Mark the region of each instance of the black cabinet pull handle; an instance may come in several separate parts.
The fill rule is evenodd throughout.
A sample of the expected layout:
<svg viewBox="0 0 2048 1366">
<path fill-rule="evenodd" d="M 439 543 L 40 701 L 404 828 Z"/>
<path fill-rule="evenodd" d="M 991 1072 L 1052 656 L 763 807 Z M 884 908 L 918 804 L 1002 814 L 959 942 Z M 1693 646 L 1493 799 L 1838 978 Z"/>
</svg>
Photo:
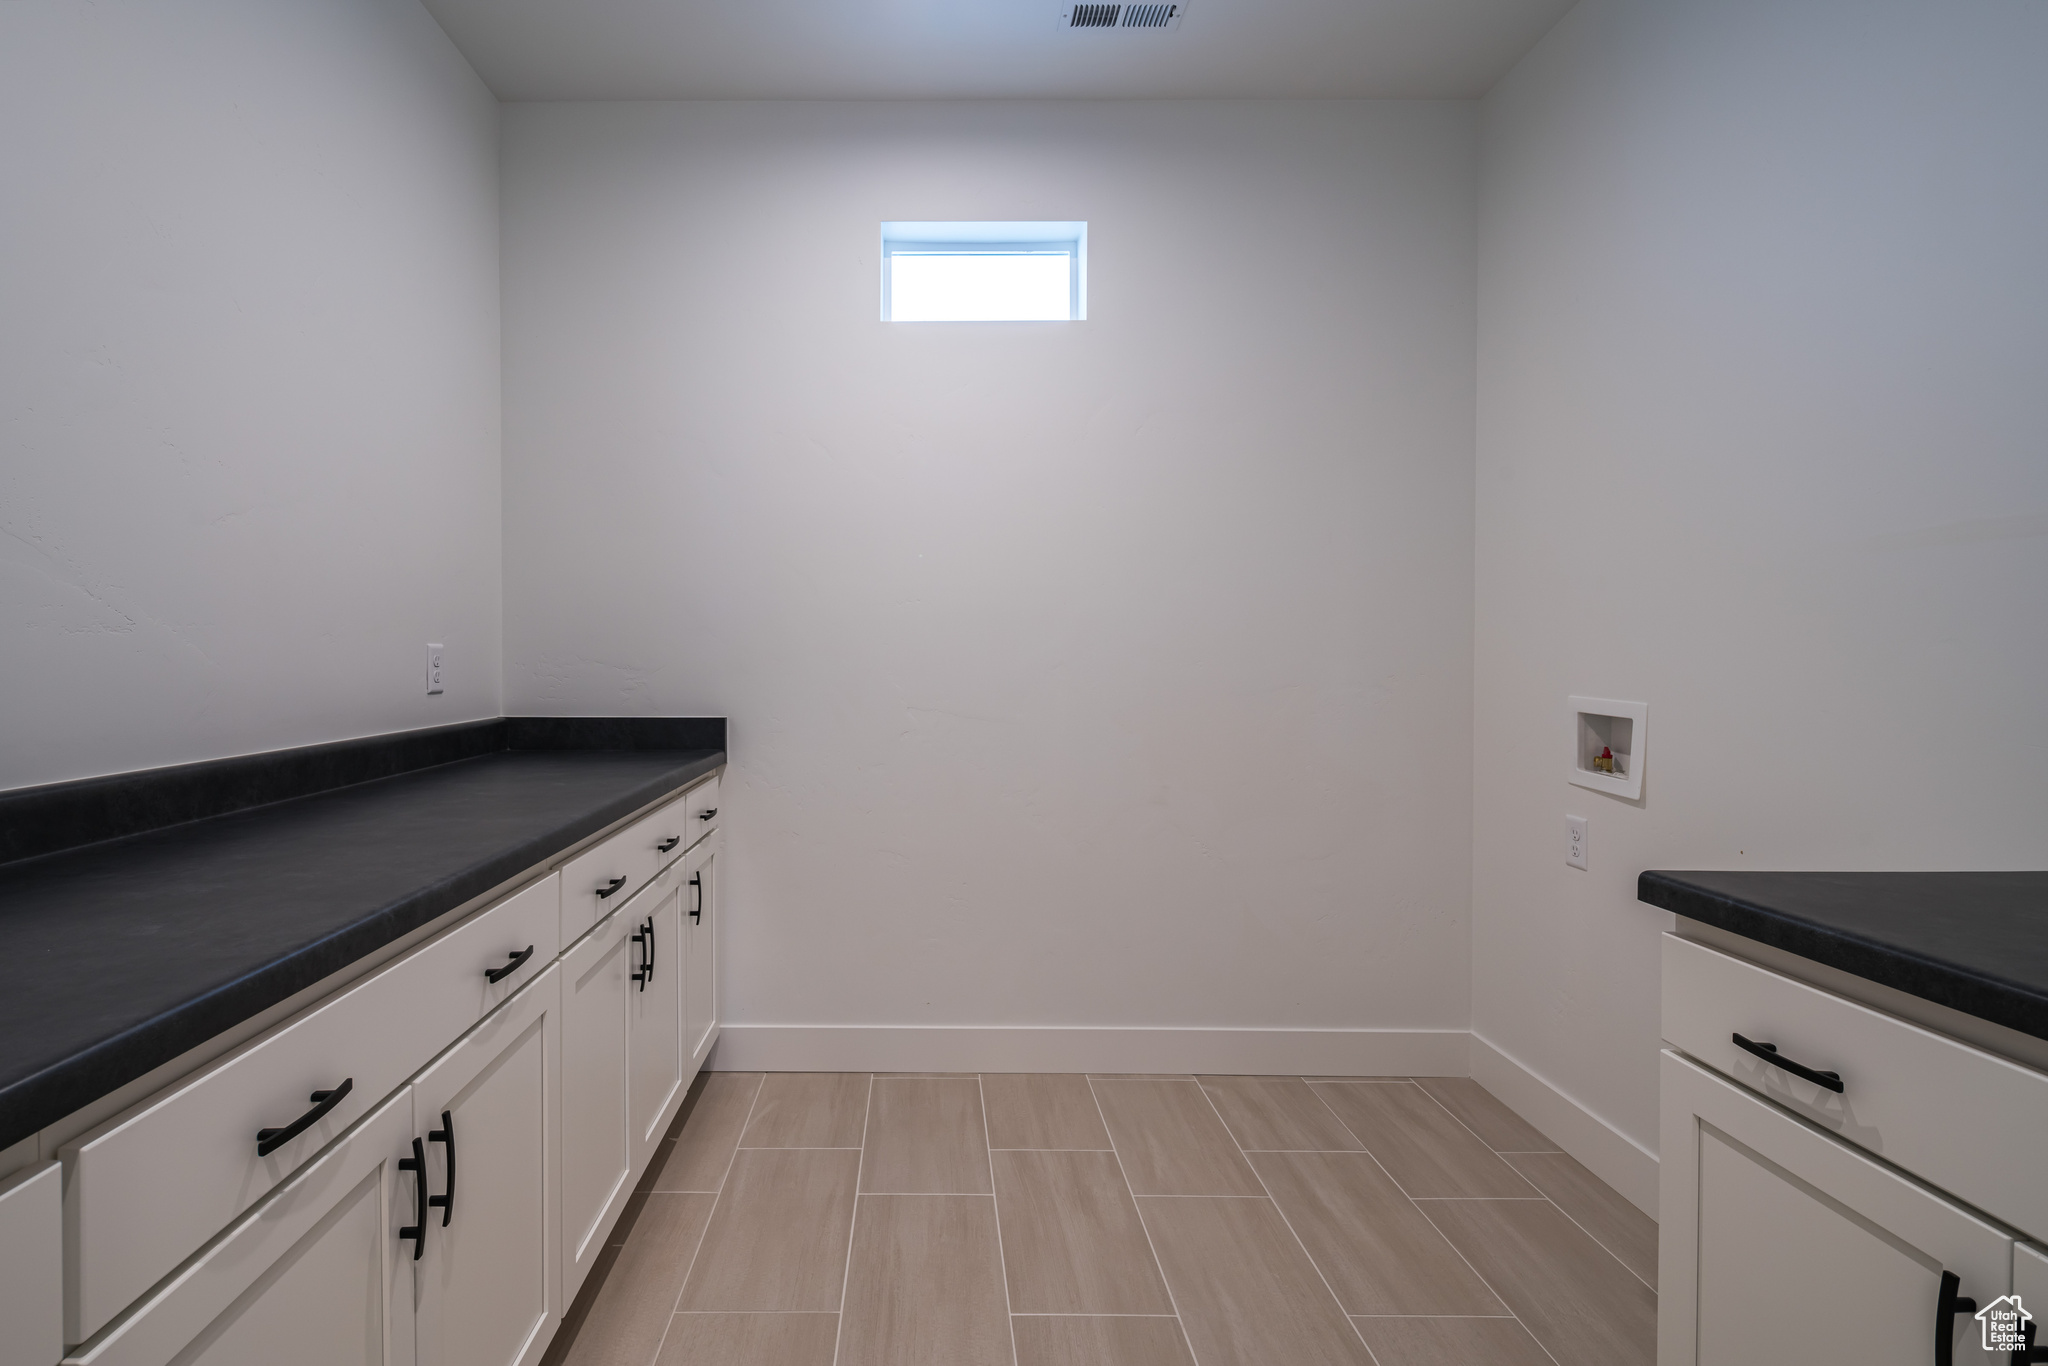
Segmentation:
<svg viewBox="0 0 2048 1366">
<path fill-rule="evenodd" d="M 701 811 L 698 818 L 702 821 L 711 821 L 718 813 L 718 808 L 713 807 Z"/>
<path fill-rule="evenodd" d="M 643 925 L 636 928 L 630 937 L 632 942 L 641 949 L 641 963 L 635 966 L 631 975 L 632 980 L 638 984 L 638 990 L 644 991 L 645 985 L 652 977 L 651 950 L 649 946 L 649 926 Z"/>
<path fill-rule="evenodd" d="M 484 970 L 488 982 L 494 984 L 509 976 L 522 967 L 535 951 L 534 946 L 530 944 L 525 950 L 508 953 L 509 961 L 502 967 Z"/>
<path fill-rule="evenodd" d="M 657 852 L 666 853 L 680 843 L 680 836 L 672 836 L 656 845 Z"/>
<path fill-rule="evenodd" d="M 447 1150 L 447 1185 L 445 1194 L 428 1198 L 427 1205 L 443 1209 L 443 1227 L 447 1227 L 451 1221 L 456 1182 L 456 1153 L 451 1114 L 445 1109 L 442 1113 L 442 1125 L 440 1129 L 430 1130 L 427 1136 L 429 1142 L 445 1143 Z M 425 1177 L 423 1172 L 421 1181 L 424 1187 Z"/>
<path fill-rule="evenodd" d="M 656 948 L 655 923 L 653 917 L 649 916 L 645 922 L 644 929 L 646 936 L 646 965 L 648 980 L 651 980 L 655 963 Z"/>
<path fill-rule="evenodd" d="M 701 918 L 703 899 L 703 888 L 701 878 L 701 872 L 692 875 L 689 885 L 695 889 L 694 903 L 689 913 L 691 919 L 695 922 L 701 923 Z"/>
<path fill-rule="evenodd" d="M 596 889 L 596 896 L 600 899 L 606 899 L 620 890 L 626 884 L 627 878 L 620 876 L 610 880 L 609 885 Z"/>
<path fill-rule="evenodd" d="M 400 1228 L 398 1236 L 402 1239 L 414 1239 L 413 1260 L 419 1260 L 423 1254 L 428 1205 L 426 1181 L 424 1146 L 420 1138 L 414 1137 L 411 1142 L 413 1155 L 409 1158 L 401 1158 L 397 1164 L 398 1170 L 413 1172 L 415 1177 L 416 1223 Z"/>
<path fill-rule="evenodd" d="M 1960 1313 L 1973 1315 L 1979 1310 L 1975 1299 L 1959 1295 L 1960 1280 L 1956 1273 L 1944 1270 L 1941 1277 L 1935 1326 L 1934 1360 L 1936 1366 L 1953 1366 L 1954 1316 Z"/>
<path fill-rule="evenodd" d="M 2010 1353 L 2010 1366 L 2035 1366 L 2039 1363 L 2048 1363 L 2048 1348 L 2035 1347 L 2036 1327 L 2034 1322 L 2028 1320 L 2021 1328 L 2023 1347 Z"/>
<path fill-rule="evenodd" d="M 1731 1038 L 1738 1047 L 1770 1064 L 1836 1093 L 1844 1093 L 1844 1084 L 1837 1072 L 1816 1070 L 1780 1056 L 1775 1044 L 1754 1042 L 1735 1032 Z"/>
<path fill-rule="evenodd" d="M 281 1128 L 262 1128 L 257 1135 L 259 1157 L 266 1156 L 296 1137 L 330 1113 L 352 1090 L 352 1078 L 345 1078 L 338 1086 L 330 1090 L 313 1091 L 310 1096 L 313 1107 L 289 1125 Z"/>
</svg>

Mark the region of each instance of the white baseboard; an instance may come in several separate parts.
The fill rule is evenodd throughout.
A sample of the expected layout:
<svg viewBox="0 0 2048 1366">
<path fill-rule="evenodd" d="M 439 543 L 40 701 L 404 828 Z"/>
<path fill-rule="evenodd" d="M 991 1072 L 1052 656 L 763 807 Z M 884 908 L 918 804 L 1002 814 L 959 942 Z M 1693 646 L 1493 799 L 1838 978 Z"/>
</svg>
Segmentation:
<svg viewBox="0 0 2048 1366">
<path fill-rule="evenodd" d="M 706 1066 L 729 1071 L 1118 1072 L 1378 1076 L 1466 1074 L 1469 1034 L 1463 1030 L 1226 1029 L 1198 1028 L 726 1025 Z"/>
<path fill-rule="evenodd" d="M 1659 1157 L 1613 1127 L 1574 1098 L 1477 1033 L 1470 1035 L 1469 1075 L 1654 1220 L 1658 1215 Z"/>
</svg>

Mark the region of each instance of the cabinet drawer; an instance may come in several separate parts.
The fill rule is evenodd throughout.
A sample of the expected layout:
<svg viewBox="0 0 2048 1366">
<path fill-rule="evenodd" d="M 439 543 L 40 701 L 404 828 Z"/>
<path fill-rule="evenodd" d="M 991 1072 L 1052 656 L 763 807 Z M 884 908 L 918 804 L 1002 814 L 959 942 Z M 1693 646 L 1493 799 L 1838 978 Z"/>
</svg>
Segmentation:
<svg viewBox="0 0 2048 1366">
<path fill-rule="evenodd" d="M 2039 1135 L 2048 1132 L 2048 1076 L 1892 1016 L 1726 954 L 1667 934 L 1663 954 L 1663 1035 L 1674 1047 L 1824 1128 L 2036 1237 L 2048 1236 L 2048 1182 L 2040 1178 Z M 1844 1089 L 1838 1094 L 1751 1054 L 1732 1042 L 1736 1033 L 1757 1044 L 1774 1044 L 1782 1056 L 1813 1070 L 1838 1072 Z"/>
<path fill-rule="evenodd" d="M 7 1366 L 51 1366 L 62 1356 L 62 1322 L 60 1169 L 54 1162 L 0 1178 L 0 1362 Z"/>
<path fill-rule="evenodd" d="M 551 875 L 453 929 L 176 1087 L 102 1126 L 61 1151 L 69 1176 L 65 1187 L 66 1339 L 74 1343 L 90 1336 L 204 1243 L 379 1103 L 477 1020 L 545 969 L 559 951 L 559 880 Z M 258 1154 L 258 1130 L 288 1127 L 314 1109 L 311 1092 L 336 1090 L 348 1087 L 316 1121 L 266 1154 Z M 507 967 L 513 969 L 493 984 L 485 973 Z M 530 945 L 533 953 L 512 963 Z"/>
<path fill-rule="evenodd" d="M 415 1264 L 397 1230 L 413 1220 L 417 1176 L 396 1167 L 415 1135 L 413 1095 L 402 1089 L 355 1130 L 236 1224 L 221 1240 L 165 1284 L 110 1334 L 65 1360 L 73 1366 L 205 1366 L 345 1362 L 365 1366 L 410 1366 L 414 1359 Z"/>
<path fill-rule="evenodd" d="M 690 831 L 685 837 L 685 845 L 693 844 L 717 827 L 720 785 L 720 777 L 716 775 L 688 792 L 682 799 L 687 811 L 686 821 Z"/>
<path fill-rule="evenodd" d="M 686 813 L 683 799 L 674 800 L 635 821 L 563 865 L 563 886 L 561 943 L 573 943 L 606 915 L 621 906 L 691 842 L 695 832 L 685 828 Z"/>
</svg>

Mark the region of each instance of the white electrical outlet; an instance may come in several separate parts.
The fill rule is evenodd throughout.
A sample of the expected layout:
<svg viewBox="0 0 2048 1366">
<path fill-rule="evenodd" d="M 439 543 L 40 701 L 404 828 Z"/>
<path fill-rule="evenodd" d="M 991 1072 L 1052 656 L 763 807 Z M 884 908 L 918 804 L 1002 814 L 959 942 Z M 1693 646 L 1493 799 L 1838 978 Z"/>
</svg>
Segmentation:
<svg viewBox="0 0 2048 1366">
<path fill-rule="evenodd" d="M 1567 864 L 1583 870 L 1588 868 L 1587 856 L 1588 818 L 1567 815 L 1568 835 Z"/>
<path fill-rule="evenodd" d="M 430 642 L 427 647 L 427 682 L 426 691 L 430 696 L 444 693 L 443 675 L 444 645 Z"/>
</svg>

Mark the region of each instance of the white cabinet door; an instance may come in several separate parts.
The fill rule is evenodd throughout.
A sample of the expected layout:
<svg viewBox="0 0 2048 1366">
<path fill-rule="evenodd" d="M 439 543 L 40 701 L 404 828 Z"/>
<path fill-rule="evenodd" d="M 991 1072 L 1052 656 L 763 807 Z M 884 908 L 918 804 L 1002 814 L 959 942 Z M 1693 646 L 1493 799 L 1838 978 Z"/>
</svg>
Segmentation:
<svg viewBox="0 0 2048 1366">
<path fill-rule="evenodd" d="M 693 1077 L 715 1037 L 718 1019 L 718 982 L 719 884 L 723 866 L 721 856 L 724 839 L 722 831 L 715 830 L 687 854 L 682 865 L 685 958 L 684 1013 L 685 1072 Z"/>
<path fill-rule="evenodd" d="M 99 1366 L 351 1366 L 413 1366 L 413 1245 L 399 1230 L 416 1222 L 418 1175 L 398 1165 L 414 1152 L 412 1091 L 405 1087 L 354 1131 L 273 1194 L 103 1336 L 67 1360 Z"/>
<path fill-rule="evenodd" d="M 2032 1337 L 2027 1340 L 2034 1349 L 2048 1346 L 2048 1251 L 2025 1244 L 2016 1244 L 2014 1251 L 2013 1280 L 2012 1288 L 2016 1304 L 2010 1307 L 2024 1312 L 2029 1322 L 2013 1325 L 2023 1331 L 2032 1329 Z"/>
<path fill-rule="evenodd" d="M 1750 1092 L 1666 1050 L 1661 1061 L 1662 1153 L 1659 1366 L 1748 1366 L 1769 1362 L 1854 1362 L 1861 1366 L 1923 1366 L 1935 1357 L 1937 1332 L 1948 1334 L 1956 1363 L 2003 1361 L 1980 1350 L 1978 1326 L 1969 1312 L 1941 1315 L 1944 1271 L 1960 1278 L 1959 1294 L 1986 1306 L 2009 1290 L 2013 1244 L 2009 1236 L 1933 1192 Z"/>
<path fill-rule="evenodd" d="M 628 1093 L 631 1139 L 631 1169 L 642 1171 L 661 1139 L 680 1099 L 684 1083 L 681 1008 L 686 959 L 682 909 L 685 881 L 678 861 L 661 874 L 621 912 L 628 923 L 633 960 L 632 989 L 627 996 Z"/>
<path fill-rule="evenodd" d="M 418 1366 L 527 1366 L 540 1358 L 560 1318 L 559 1240 L 556 1236 L 556 1088 L 559 1071 L 559 971 L 552 967 L 481 1023 L 413 1083 L 416 1121 L 426 1140 L 430 1203 L 425 1252 L 417 1268 Z"/>
<path fill-rule="evenodd" d="M 626 999 L 635 957 L 622 914 L 614 912 L 563 957 L 561 964 L 561 1210 L 563 1295 L 571 1300 L 603 1248 L 604 1238 L 631 1191 L 626 1066 Z"/>
<path fill-rule="evenodd" d="M 62 1214 L 59 1164 L 52 1162 L 0 1178 L 0 1366 L 54 1366 L 62 1354 Z"/>
</svg>

